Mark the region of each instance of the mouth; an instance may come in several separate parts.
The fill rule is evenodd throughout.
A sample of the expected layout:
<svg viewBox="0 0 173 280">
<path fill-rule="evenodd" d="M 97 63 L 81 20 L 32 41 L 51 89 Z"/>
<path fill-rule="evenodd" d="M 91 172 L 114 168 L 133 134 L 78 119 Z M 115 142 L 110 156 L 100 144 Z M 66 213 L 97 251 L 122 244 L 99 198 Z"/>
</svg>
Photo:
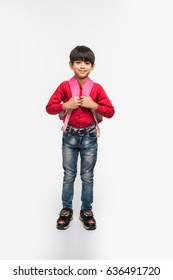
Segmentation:
<svg viewBox="0 0 173 280">
<path fill-rule="evenodd" d="M 79 70 L 79 73 L 84 74 L 88 71 L 85 70 Z"/>
</svg>

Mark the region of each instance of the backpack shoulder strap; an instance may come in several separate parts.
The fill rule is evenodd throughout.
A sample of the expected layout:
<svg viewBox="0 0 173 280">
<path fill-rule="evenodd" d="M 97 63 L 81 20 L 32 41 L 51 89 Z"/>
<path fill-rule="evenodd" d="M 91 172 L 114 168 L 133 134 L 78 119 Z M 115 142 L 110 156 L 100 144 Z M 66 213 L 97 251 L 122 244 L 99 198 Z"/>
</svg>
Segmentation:
<svg viewBox="0 0 173 280">
<path fill-rule="evenodd" d="M 88 76 L 88 78 L 85 83 L 82 91 L 82 95 L 85 96 L 90 96 L 90 93 L 94 84 L 94 83 Z"/>
<path fill-rule="evenodd" d="M 70 90 L 71 88 L 72 97 L 79 97 L 80 95 L 80 89 L 79 84 L 75 76 L 74 76 L 69 80 Z M 90 96 L 90 93 L 94 84 L 94 83 L 88 76 L 88 78 L 85 83 L 82 91 L 82 95 L 85 96 Z M 64 123 L 63 125 L 62 130 L 64 133 L 66 129 L 72 112 L 72 110 L 67 110 L 66 114 L 65 115 Z M 96 123 L 97 135 L 100 136 L 100 130 L 98 124 L 98 122 L 96 116 L 95 111 L 92 111 L 94 118 L 94 119 Z"/>
<path fill-rule="evenodd" d="M 79 84 L 75 76 L 73 76 L 69 81 L 70 88 L 72 93 L 72 97 L 76 97 L 75 96 L 79 97 L 80 95 L 80 89 Z M 91 91 L 94 84 L 94 83 L 88 76 L 88 78 L 85 83 L 82 91 L 82 95 L 85 96 L 89 96 Z"/>
<path fill-rule="evenodd" d="M 85 83 L 83 88 L 82 95 L 85 96 L 89 96 L 91 91 L 94 84 L 94 82 L 89 78 L 88 78 Z M 96 113 L 94 110 L 92 110 L 93 116 L 96 124 L 97 136 L 100 137 L 100 129 L 99 127 L 97 118 Z"/>
<path fill-rule="evenodd" d="M 72 97 L 76 97 L 74 96 L 79 97 L 80 95 L 80 88 L 77 80 L 75 76 L 74 76 L 68 81 L 69 83 L 72 95 Z"/>
<path fill-rule="evenodd" d="M 72 97 L 79 97 L 80 95 L 80 90 L 78 82 L 76 78 L 75 77 L 74 75 L 69 81 L 68 80 L 70 86 Z M 62 129 L 62 130 L 64 133 L 66 129 L 72 112 L 72 110 L 65 110 L 67 111 L 63 114 L 65 115 L 64 119 L 64 123 Z"/>
</svg>

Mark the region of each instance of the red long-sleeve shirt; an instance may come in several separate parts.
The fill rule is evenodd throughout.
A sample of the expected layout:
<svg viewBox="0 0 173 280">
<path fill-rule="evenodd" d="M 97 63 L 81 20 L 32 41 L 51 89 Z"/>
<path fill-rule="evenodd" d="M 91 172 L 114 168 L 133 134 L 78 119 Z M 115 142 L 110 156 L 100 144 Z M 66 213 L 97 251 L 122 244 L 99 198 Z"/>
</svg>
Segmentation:
<svg viewBox="0 0 173 280">
<path fill-rule="evenodd" d="M 68 81 L 65 81 L 60 84 L 51 97 L 46 107 L 46 109 L 47 113 L 52 114 L 52 115 L 60 113 L 63 109 L 62 108 L 62 104 L 63 102 L 67 102 L 72 96 L 70 86 Z M 96 102 L 98 105 L 96 112 L 107 118 L 111 118 L 114 115 L 115 111 L 113 106 L 102 86 L 97 83 L 94 83 L 93 87 L 90 93 L 90 96 L 94 102 Z M 70 125 L 77 128 L 81 128 L 86 127 L 92 124 L 94 121 L 93 115 L 90 109 L 81 107 L 78 108 L 73 110 L 68 123 Z M 79 82 L 80 88 L 80 95 L 82 95 L 82 87 L 80 83 Z"/>
</svg>

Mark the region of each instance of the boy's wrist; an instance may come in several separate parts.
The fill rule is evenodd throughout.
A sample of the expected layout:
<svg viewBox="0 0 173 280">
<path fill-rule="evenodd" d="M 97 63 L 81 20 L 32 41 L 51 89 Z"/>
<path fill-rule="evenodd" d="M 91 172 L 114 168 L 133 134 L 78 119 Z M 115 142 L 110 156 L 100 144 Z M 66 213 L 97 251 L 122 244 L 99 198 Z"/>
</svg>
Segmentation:
<svg viewBox="0 0 173 280">
<path fill-rule="evenodd" d="M 63 111 L 67 110 L 67 108 L 66 103 L 63 103 L 62 105 L 62 109 Z"/>
<path fill-rule="evenodd" d="M 98 106 L 99 105 L 95 102 L 93 102 L 93 105 L 91 109 L 95 111 L 97 110 Z"/>
</svg>

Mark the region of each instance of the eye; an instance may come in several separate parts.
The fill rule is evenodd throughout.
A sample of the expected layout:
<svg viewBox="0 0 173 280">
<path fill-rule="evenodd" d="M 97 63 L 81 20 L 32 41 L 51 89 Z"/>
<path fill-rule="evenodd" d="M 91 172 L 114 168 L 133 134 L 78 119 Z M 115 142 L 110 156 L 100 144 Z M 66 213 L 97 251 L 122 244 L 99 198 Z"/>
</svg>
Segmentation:
<svg viewBox="0 0 173 280">
<path fill-rule="evenodd" d="M 86 61 L 85 64 L 89 65 L 92 64 L 88 61 Z"/>
</svg>

